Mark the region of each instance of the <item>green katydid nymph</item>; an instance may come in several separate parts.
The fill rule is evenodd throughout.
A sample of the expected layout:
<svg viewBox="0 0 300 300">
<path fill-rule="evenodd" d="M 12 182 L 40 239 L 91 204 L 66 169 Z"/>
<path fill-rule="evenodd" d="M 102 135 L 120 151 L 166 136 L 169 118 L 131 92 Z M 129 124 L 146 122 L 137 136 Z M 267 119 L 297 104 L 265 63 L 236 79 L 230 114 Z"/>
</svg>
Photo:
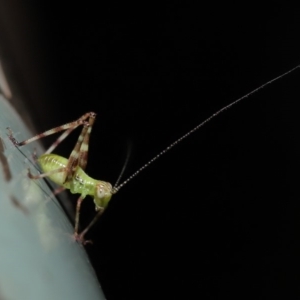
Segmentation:
<svg viewBox="0 0 300 300">
<path fill-rule="evenodd" d="M 85 173 L 87 162 L 90 135 L 96 116 L 95 112 L 88 112 L 75 121 L 59 126 L 44 132 L 22 142 L 17 142 L 13 136 L 12 131 L 8 128 L 8 135 L 11 141 L 18 147 L 26 145 L 41 138 L 63 131 L 61 135 L 50 147 L 45 153 L 38 158 L 38 162 L 43 172 L 42 174 L 32 175 L 29 169 L 28 176 L 34 180 L 47 177 L 61 187 L 61 190 L 65 189 L 69 189 L 72 193 L 80 195 L 77 201 L 76 209 L 74 239 L 80 243 L 85 244 L 89 242 L 84 239 L 85 235 L 105 210 L 113 194 L 116 194 L 119 190 L 156 160 L 203 126 L 221 113 L 237 104 L 244 99 L 270 84 L 292 72 L 300 67 L 299 65 L 262 85 L 249 93 L 225 106 L 206 119 L 165 148 L 120 184 L 117 183 L 113 186 L 107 182 L 93 179 Z M 81 205 L 86 196 L 93 197 L 97 214 L 91 222 L 83 231 L 79 233 L 79 218 Z M 75 146 L 68 158 L 63 157 L 52 153 L 59 144 L 74 130 L 79 126 L 83 127 Z"/>
</svg>

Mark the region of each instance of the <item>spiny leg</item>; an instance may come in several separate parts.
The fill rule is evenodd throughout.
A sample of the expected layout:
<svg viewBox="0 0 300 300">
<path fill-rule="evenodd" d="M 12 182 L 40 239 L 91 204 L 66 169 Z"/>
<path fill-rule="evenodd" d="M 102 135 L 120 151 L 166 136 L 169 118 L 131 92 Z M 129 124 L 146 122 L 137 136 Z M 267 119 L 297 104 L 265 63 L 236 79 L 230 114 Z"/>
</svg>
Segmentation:
<svg viewBox="0 0 300 300">
<path fill-rule="evenodd" d="M 77 235 L 78 235 L 79 225 L 80 210 L 82 202 L 84 199 L 85 198 L 81 195 L 78 199 L 77 201 L 76 208 L 75 223 L 75 227 L 74 234 Z"/>
<path fill-rule="evenodd" d="M 31 179 L 39 179 L 50 176 L 56 173 L 64 172 L 68 171 L 66 169 L 66 167 L 63 167 L 56 169 L 48 172 L 36 175 L 33 175 L 28 167 L 28 177 Z"/>
<path fill-rule="evenodd" d="M 88 126 L 86 134 L 85 133 L 84 138 L 82 144 L 80 148 L 79 162 L 79 166 L 84 170 L 85 170 L 87 163 L 88 158 L 89 142 L 90 137 L 92 129 L 92 127 L 95 121 L 95 117 L 90 117 L 89 120 L 89 126 Z"/>
<path fill-rule="evenodd" d="M 84 241 L 83 236 L 82 236 L 78 234 L 79 228 L 79 224 L 80 212 L 82 201 L 84 200 L 84 196 L 81 195 L 77 200 L 76 209 L 75 219 L 75 223 L 74 236 L 75 240 L 83 244 L 90 242 L 88 241 Z"/>
<path fill-rule="evenodd" d="M 62 167 L 48 172 L 36 175 L 33 175 L 28 167 L 28 172 L 27 174 L 29 178 L 35 180 L 40 179 L 45 177 L 50 176 L 56 173 L 62 172 L 66 172 L 66 168 L 64 167 Z M 55 196 L 57 195 L 66 189 L 64 186 L 62 186 L 57 188 L 51 193 Z"/>
<path fill-rule="evenodd" d="M 79 137 L 77 142 L 69 158 L 67 166 L 64 171 L 66 172 L 65 176 L 66 180 L 65 182 L 71 181 L 74 174 L 78 165 L 84 170 L 86 166 L 87 161 L 87 157 L 89 138 L 91 131 L 93 125 L 95 120 L 96 115 L 94 112 L 90 112 L 83 115 L 75 121 L 53 128 L 37 135 L 29 139 L 19 142 L 14 138 L 12 132 L 10 128 L 7 128 L 8 132 L 8 136 L 11 141 L 17 146 L 21 146 L 26 145 L 41 138 L 57 133 L 61 131 L 65 131 L 61 135 L 50 147 L 44 154 L 49 154 L 75 129 L 79 126 L 83 124 L 84 126 Z M 89 120 L 88 122 L 84 121 L 88 118 Z M 46 175 L 42 177 L 50 176 Z"/>
<path fill-rule="evenodd" d="M 81 167 L 83 170 L 86 168 L 88 155 L 89 141 L 91 133 L 92 127 L 95 121 L 95 115 L 91 115 L 88 122 L 85 123 L 81 133 L 73 150 L 70 156 L 68 161 L 67 168 L 71 170 L 68 175 L 67 182 L 72 180 L 73 176 L 76 171 L 77 166 Z M 75 220 L 74 239 L 83 244 L 92 243 L 91 241 L 85 241 L 84 236 L 90 227 L 96 222 L 97 218 L 91 222 L 91 224 L 85 229 L 83 233 L 79 234 L 78 235 L 79 227 L 80 211 L 82 202 L 86 196 L 81 195 L 77 200 L 76 209 Z"/>
<path fill-rule="evenodd" d="M 82 242 L 83 244 L 92 243 L 92 241 L 90 240 L 85 241 L 84 238 L 85 235 L 90 229 L 98 220 L 100 216 L 101 216 L 104 211 L 104 209 L 100 209 L 96 215 L 89 224 L 79 235 L 77 233 L 77 240 Z"/>
<path fill-rule="evenodd" d="M 73 149 L 69 157 L 68 162 L 66 168 L 65 178 L 65 182 L 71 182 L 78 166 L 84 170 L 86 163 L 82 168 L 81 161 L 81 152 L 82 144 L 87 140 L 89 143 L 89 136 L 91 132 L 91 129 L 95 121 L 96 113 L 91 112 L 84 115 L 76 121 L 68 124 L 70 124 L 78 122 L 78 125 L 75 124 L 75 127 L 70 128 L 58 138 L 56 142 L 47 150 L 45 154 L 51 153 L 61 141 L 65 139 L 68 134 L 80 125 L 83 124 L 83 128 Z M 84 121 L 88 118 L 88 122 Z M 88 145 L 84 148 L 88 149 Z M 87 153 L 86 156 L 87 158 Z"/>
<path fill-rule="evenodd" d="M 21 146 L 26 145 L 32 142 L 47 136 L 63 131 L 65 131 L 51 146 L 46 152 L 45 154 L 48 154 L 52 152 L 58 145 L 60 143 L 75 129 L 79 126 L 83 124 L 85 120 L 91 117 L 95 118 L 96 114 L 94 112 L 90 112 L 85 114 L 75 121 L 56 127 L 46 131 L 26 140 L 19 142 L 13 137 L 12 130 L 9 128 L 7 128 L 8 132 L 8 136 L 13 143 L 17 146 Z"/>
<path fill-rule="evenodd" d="M 86 130 L 85 128 L 86 124 L 87 124 L 86 119 L 88 119 L 88 124 L 93 124 L 95 120 L 97 114 L 93 112 L 89 112 L 80 117 L 79 119 L 75 121 L 58 127 L 51 130 L 56 130 L 56 129 L 60 130 L 49 134 L 52 134 L 58 132 L 62 130 L 66 130 L 49 148 L 46 152 L 45 154 L 48 154 L 54 151 L 54 150 L 69 134 L 79 126 L 82 125 L 84 126 L 81 132 L 80 136 L 84 134 L 85 134 Z M 65 129 L 58 129 L 63 126 L 68 128 Z M 77 144 L 76 144 L 74 149 L 75 149 Z"/>
<path fill-rule="evenodd" d="M 58 172 L 65 172 L 66 178 L 66 182 L 71 181 L 78 166 L 84 170 L 87 164 L 88 154 L 89 141 L 92 128 L 95 120 L 96 114 L 92 112 L 87 113 L 77 120 L 73 122 L 62 125 L 37 135 L 29 139 L 19 143 L 15 139 L 12 134 L 12 131 L 8 128 L 9 132 L 8 136 L 13 143 L 17 146 L 22 146 L 30 143 L 34 141 L 52 134 L 65 130 L 65 131 L 50 147 L 44 154 L 48 154 L 52 152 L 57 146 L 60 143 L 75 129 L 79 126 L 83 124 L 84 125 L 80 135 L 79 136 L 75 146 L 71 153 L 69 157 L 67 166 L 41 174 L 35 176 L 31 174 L 29 169 L 28 176 L 33 179 L 37 179 L 49 176 Z M 84 198 L 83 196 L 80 196 L 77 201 L 76 209 L 75 224 L 75 231 L 74 233 L 75 239 L 84 244 L 88 243 L 90 241 L 84 241 L 83 237 L 90 228 L 95 223 L 102 213 L 103 211 L 98 212 L 97 216 L 96 216 L 85 230 L 78 236 L 79 220 L 81 204 Z M 84 121 L 89 118 L 88 122 Z"/>
<path fill-rule="evenodd" d="M 92 220 L 95 222 L 91 222 L 91 224 L 84 230 L 83 234 L 78 235 L 79 227 L 79 223 L 81 204 L 85 197 L 81 195 L 78 199 L 77 201 L 76 208 L 75 220 L 74 239 L 83 244 L 92 243 L 91 241 L 85 241 L 83 237 L 84 235 L 87 231 L 96 221 L 97 220 Z M 31 174 L 30 169 L 28 169 L 28 177 L 32 179 L 38 179 L 46 177 L 54 174 L 60 172 L 64 172 L 66 171 L 66 167 L 62 167 L 42 174 L 34 175 Z M 65 189 L 64 187 L 59 187 L 54 193 L 55 195 L 59 193 Z"/>
<path fill-rule="evenodd" d="M 70 171 L 66 179 L 67 182 L 71 180 L 73 178 L 74 174 L 75 173 L 78 166 L 85 170 L 87 164 L 88 152 L 89 140 L 93 124 L 94 124 L 95 120 L 95 114 L 91 115 L 90 114 L 89 121 L 85 122 L 83 128 L 74 148 L 71 153 L 69 157 L 67 167 Z"/>
</svg>

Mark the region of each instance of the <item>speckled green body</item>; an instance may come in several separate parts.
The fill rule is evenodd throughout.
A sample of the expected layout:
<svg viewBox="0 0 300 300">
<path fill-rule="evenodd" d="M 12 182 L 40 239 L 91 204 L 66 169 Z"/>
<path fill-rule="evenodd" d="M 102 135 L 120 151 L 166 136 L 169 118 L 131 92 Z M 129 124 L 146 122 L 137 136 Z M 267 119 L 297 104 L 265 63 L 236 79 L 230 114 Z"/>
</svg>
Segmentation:
<svg viewBox="0 0 300 300">
<path fill-rule="evenodd" d="M 71 180 L 66 182 L 67 176 L 67 172 L 65 171 L 55 173 L 48 176 L 53 182 L 70 190 L 74 194 L 80 194 L 84 198 L 88 195 L 92 196 L 97 210 L 101 209 L 105 209 L 112 195 L 112 187 L 110 183 L 94 179 L 89 176 L 78 166 Z M 45 154 L 40 156 L 38 160 L 43 172 L 46 173 L 61 168 L 66 168 L 68 163 L 68 159 L 58 155 L 54 154 Z"/>
</svg>

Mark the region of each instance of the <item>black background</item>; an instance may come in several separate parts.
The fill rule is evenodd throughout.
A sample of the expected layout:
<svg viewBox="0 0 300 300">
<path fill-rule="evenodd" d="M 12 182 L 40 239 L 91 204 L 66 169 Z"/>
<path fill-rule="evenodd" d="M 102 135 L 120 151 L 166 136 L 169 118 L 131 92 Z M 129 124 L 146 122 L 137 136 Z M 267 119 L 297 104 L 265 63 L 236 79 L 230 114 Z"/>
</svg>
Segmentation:
<svg viewBox="0 0 300 300">
<path fill-rule="evenodd" d="M 32 120 L 40 131 L 74 120 L 87 111 L 95 111 L 98 115 L 92 134 L 87 172 L 93 177 L 112 182 L 116 180 L 125 160 L 128 141 L 133 147 L 125 178 L 130 175 L 165 147 L 219 109 L 300 63 L 299 18 L 296 7 L 271 6 L 267 9 L 244 5 L 196 5 L 180 3 L 151 3 L 135 4 L 114 2 L 92 6 L 88 4 L 48 6 L 37 1 L 21 2 L 14 0 L 0 5 L 2 53 L 11 60 L 15 68 L 15 79 L 26 98 L 32 114 Z M 113 197 L 106 212 L 89 234 L 95 245 L 86 247 L 107 299 L 222 299 L 227 296 L 242 299 L 251 298 L 298 299 L 300 295 L 300 240 L 299 163 L 299 85 L 300 71 L 298 70 L 267 87 L 219 116 L 179 145 L 133 180 Z M 86 199 L 81 225 L 87 224 L 94 214 L 92 201 Z M 74 134 L 56 150 L 67 157 L 78 136 Z M 49 145 L 53 139 L 49 138 L 44 143 Z"/>
</svg>

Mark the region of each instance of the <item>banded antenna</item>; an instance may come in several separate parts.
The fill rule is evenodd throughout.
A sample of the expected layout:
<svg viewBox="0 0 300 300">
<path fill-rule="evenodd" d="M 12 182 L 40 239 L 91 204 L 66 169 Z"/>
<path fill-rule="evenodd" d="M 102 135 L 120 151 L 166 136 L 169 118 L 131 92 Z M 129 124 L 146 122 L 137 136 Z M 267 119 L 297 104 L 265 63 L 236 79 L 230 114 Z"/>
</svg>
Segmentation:
<svg viewBox="0 0 300 300">
<path fill-rule="evenodd" d="M 141 172 L 148 167 L 159 158 L 171 150 L 175 146 L 182 142 L 185 139 L 216 117 L 223 112 L 237 104 L 246 98 L 262 89 L 276 81 L 284 77 L 294 71 L 300 67 L 299 65 L 282 74 L 275 78 L 274 78 L 243 96 L 225 106 L 213 114 L 195 127 L 179 138 L 172 143 L 160 152 L 141 167 L 119 185 L 116 184 L 113 188 L 113 193 L 116 193 L 129 182 Z"/>
</svg>

